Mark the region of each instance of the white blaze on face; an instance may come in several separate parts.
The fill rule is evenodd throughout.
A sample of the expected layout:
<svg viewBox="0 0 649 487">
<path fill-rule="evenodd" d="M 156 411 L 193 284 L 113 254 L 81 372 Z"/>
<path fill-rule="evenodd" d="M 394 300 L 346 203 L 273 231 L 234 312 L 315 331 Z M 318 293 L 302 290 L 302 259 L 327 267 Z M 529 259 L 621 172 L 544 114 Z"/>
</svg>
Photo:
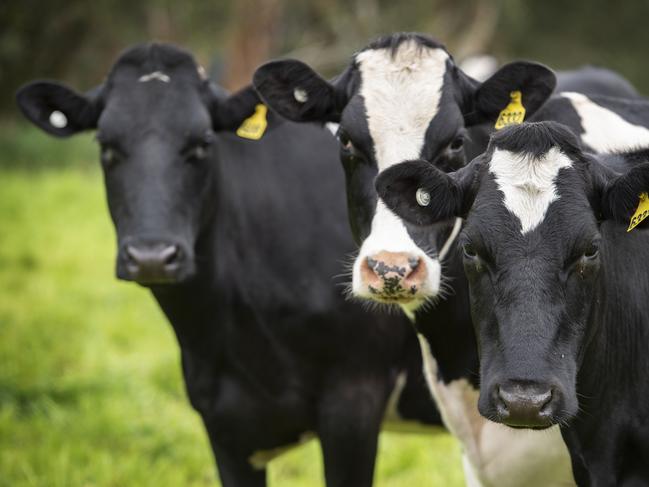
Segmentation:
<svg viewBox="0 0 649 487">
<path fill-rule="evenodd" d="M 374 49 L 361 52 L 356 58 L 361 76 L 360 94 L 364 101 L 369 131 L 373 144 L 379 173 L 393 165 L 411 159 L 418 159 L 424 143 L 427 128 L 438 111 L 448 55 L 443 49 L 425 47 L 413 41 L 405 41 L 394 53 L 389 49 Z M 379 201 L 371 224 L 371 233 L 363 243 L 353 269 L 353 291 L 356 296 L 371 298 L 369 291 L 363 287 L 360 274 L 361 265 L 367 258 L 381 251 L 408 252 L 419 257 L 428 270 L 427 281 L 417 295 L 420 299 L 438 294 L 440 283 L 440 264 L 426 255 L 410 237 L 403 222 Z"/>
<path fill-rule="evenodd" d="M 581 123 L 585 132 L 581 136 L 581 140 L 597 152 L 617 151 L 649 145 L 649 130 L 644 127 L 632 124 L 625 120 L 614 112 L 595 103 L 583 94 L 571 92 L 566 92 L 559 94 L 569 100 L 581 119 Z"/>
<path fill-rule="evenodd" d="M 521 154 L 499 149 L 494 150 L 490 163 L 490 171 L 494 176 L 499 189 L 503 193 L 505 207 L 520 220 L 522 234 L 530 231 L 539 225 L 543 220 L 550 204 L 559 198 L 556 189 L 556 178 L 561 168 L 572 166 L 572 161 L 559 148 L 553 147 L 545 154 L 538 158 L 528 154 Z"/>
</svg>

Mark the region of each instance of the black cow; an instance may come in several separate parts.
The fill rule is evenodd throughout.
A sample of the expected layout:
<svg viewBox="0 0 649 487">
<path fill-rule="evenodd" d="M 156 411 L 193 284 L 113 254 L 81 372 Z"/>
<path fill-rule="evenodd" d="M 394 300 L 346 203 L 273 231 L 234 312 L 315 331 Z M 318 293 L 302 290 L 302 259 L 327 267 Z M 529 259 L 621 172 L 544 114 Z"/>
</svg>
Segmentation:
<svg viewBox="0 0 649 487">
<path fill-rule="evenodd" d="M 407 220 L 430 224 L 459 216 L 467 218 L 460 238 L 465 271 L 470 284 L 471 308 L 481 350 L 481 382 L 480 411 L 485 417 L 518 428 L 544 428 L 559 423 L 570 451 L 575 477 L 580 486 L 649 486 L 649 318 L 649 234 L 645 228 L 626 231 L 641 194 L 649 192 L 649 149 L 603 155 L 584 153 L 575 135 L 565 126 L 552 122 L 536 122 L 509 128 L 494 135 L 486 153 L 455 173 L 446 174 L 424 161 L 405 162 L 388 169 L 377 180 L 377 190 L 388 207 Z M 417 192 L 429 195 L 426 207 L 417 203 Z"/>
<path fill-rule="evenodd" d="M 390 394 L 398 407 L 390 419 L 415 420 L 439 425 L 439 418 L 425 386 L 416 336 L 402 318 L 369 313 L 344 300 L 333 276 L 344 273 L 343 256 L 355 248 L 345 221 L 343 176 L 331 166 L 337 150 L 336 140 L 321 126 L 291 124 L 257 106 L 253 136 L 261 135 L 264 119 L 268 125 L 260 141 L 245 140 L 232 133 L 260 102 L 251 87 L 229 97 L 202 77 L 191 54 L 172 46 L 151 44 L 132 47 L 119 58 L 102 85 L 84 95 L 55 82 L 37 81 L 24 86 L 16 97 L 27 119 L 54 136 L 68 136 L 87 129 L 97 129 L 109 208 L 117 232 L 117 276 L 149 287 L 174 328 L 181 350 L 183 371 L 189 399 L 205 422 L 224 486 L 265 486 L 265 462 L 271 454 L 314 433 L 321 440 L 327 486 L 371 486 L 378 435 Z"/>
<path fill-rule="evenodd" d="M 407 159 L 425 157 L 447 170 L 464 165 L 465 118 L 459 104 L 484 99 L 482 119 L 472 110 L 474 123 L 495 119 L 508 102 L 512 84 L 522 81 L 530 114 L 544 103 L 555 87 L 555 75 L 543 66 L 531 63 L 519 63 L 497 73 L 478 90 L 478 83 L 459 72 L 445 48 L 431 39 L 417 35 L 399 34 L 378 40 L 355 55 L 350 65 L 334 82 L 328 83 L 299 61 L 274 61 L 258 69 L 253 80 L 263 99 L 283 116 L 298 121 L 336 122 L 340 124 L 341 158 L 346 173 L 347 195 L 351 227 L 361 249 L 354 263 L 350 293 L 355 297 L 402 308 L 415 322 L 423 349 L 429 385 L 448 428 L 462 442 L 465 456 L 465 473 L 470 485 L 531 486 L 570 485 L 572 481 L 569 458 L 558 429 L 543 435 L 518 435 L 490 423 L 477 414 L 478 387 L 477 372 L 479 368 L 476 340 L 470 318 L 466 283 L 454 242 L 460 229 L 461 219 L 441 223 L 434 228 L 418 228 L 402 221 L 379 200 L 374 189 L 374 177 L 391 166 Z"/>
</svg>

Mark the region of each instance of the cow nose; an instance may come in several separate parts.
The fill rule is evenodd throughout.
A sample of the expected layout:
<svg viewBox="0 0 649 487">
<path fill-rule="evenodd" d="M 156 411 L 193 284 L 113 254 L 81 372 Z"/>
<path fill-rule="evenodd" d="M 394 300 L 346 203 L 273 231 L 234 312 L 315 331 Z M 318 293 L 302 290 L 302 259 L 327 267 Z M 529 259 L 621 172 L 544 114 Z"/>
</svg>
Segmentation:
<svg viewBox="0 0 649 487">
<path fill-rule="evenodd" d="M 124 251 L 126 258 L 127 269 L 133 279 L 139 282 L 146 283 L 162 283 L 172 281 L 176 272 L 182 264 L 183 254 L 179 246 L 174 244 L 160 243 L 154 244 L 131 244 L 125 246 Z"/>
<path fill-rule="evenodd" d="M 514 383 L 495 387 L 495 398 L 497 414 L 499 418 L 503 423 L 513 427 L 526 428 L 543 428 L 551 425 L 553 413 L 559 400 L 558 390 L 550 386 L 534 384 L 522 384 Z"/>
<path fill-rule="evenodd" d="M 361 269 L 361 276 L 365 284 L 371 293 L 386 299 L 401 299 L 414 296 L 421 289 L 426 277 L 425 263 L 419 256 L 404 252 L 392 252 L 382 251 L 366 258 Z"/>
</svg>

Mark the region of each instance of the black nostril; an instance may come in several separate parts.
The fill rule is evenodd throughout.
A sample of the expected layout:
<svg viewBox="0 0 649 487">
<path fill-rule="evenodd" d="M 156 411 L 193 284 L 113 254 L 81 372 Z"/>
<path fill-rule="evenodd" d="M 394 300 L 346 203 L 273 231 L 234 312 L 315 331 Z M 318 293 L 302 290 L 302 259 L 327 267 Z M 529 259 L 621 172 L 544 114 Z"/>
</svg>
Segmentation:
<svg viewBox="0 0 649 487">
<path fill-rule="evenodd" d="M 129 261 L 136 262 L 137 262 L 139 253 L 136 248 L 128 244 L 125 248 L 125 252 L 127 256 Z"/>
<path fill-rule="evenodd" d="M 160 254 L 160 258 L 163 263 L 167 265 L 172 264 L 176 261 L 179 260 L 181 256 L 179 247 L 176 245 L 170 245 L 162 250 Z"/>
<path fill-rule="evenodd" d="M 553 400 L 554 396 L 554 391 L 555 390 L 551 389 L 539 396 L 538 401 L 540 404 L 540 412 L 545 413 L 549 412 L 550 406 Z"/>
</svg>

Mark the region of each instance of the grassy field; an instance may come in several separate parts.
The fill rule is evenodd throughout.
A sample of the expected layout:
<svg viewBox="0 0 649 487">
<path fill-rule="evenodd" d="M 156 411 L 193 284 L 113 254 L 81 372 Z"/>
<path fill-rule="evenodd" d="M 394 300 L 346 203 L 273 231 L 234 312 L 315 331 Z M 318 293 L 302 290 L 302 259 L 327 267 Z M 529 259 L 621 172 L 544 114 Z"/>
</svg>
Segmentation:
<svg viewBox="0 0 649 487">
<path fill-rule="evenodd" d="M 188 404 L 181 381 L 178 350 L 171 329 L 147 290 L 118 281 L 113 276 L 115 242 L 104 200 L 103 186 L 92 136 L 86 135 L 66 141 L 56 141 L 24 125 L 0 124 L 0 486 L 219 486 L 207 439 L 198 416 Z M 383 487 L 462 486 L 459 445 L 445 433 L 429 436 L 385 434 L 381 438 L 376 485 Z M 270 486 L 274 487 L 323 486 L 318 443 L 314 441 L 270 463 Z"/>
</svg>

